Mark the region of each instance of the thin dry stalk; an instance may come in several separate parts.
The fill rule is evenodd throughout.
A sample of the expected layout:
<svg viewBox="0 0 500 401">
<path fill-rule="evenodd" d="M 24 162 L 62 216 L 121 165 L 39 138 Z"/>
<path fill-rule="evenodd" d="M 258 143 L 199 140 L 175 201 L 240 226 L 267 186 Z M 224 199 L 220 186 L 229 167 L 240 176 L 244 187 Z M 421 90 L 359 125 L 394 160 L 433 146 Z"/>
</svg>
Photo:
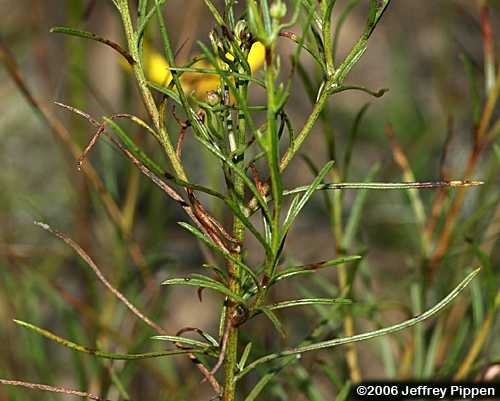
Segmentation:
<svg viewBox="0 0 500 401">
<path fill-rule="evenodd" d="M 168 333 L 157 324 L 151 320 L 137 309 L 123 294 L 111 285 L 101 272 L 99 268 L 88 254 L 76 243 L 70 238 L 64 234 L 52 228 L 47 224 L 39 222 L 35 222 L 35 224 L 52 234 L 64 241 L 67 244 L 83 259 L 94 272 L 99 279 L 108 289 L 111 292 L 135 315 L 146 324 L 159 333 L 165 335 Z"/>
<path fill-rule="evenodd" d="M 0 379 L 0 384 L 16 386 L 23 387 L 30 389 L 45 391 L 55 393 L 59 393 L 81 397 L 87 398 L 98 401 L 110 401 L 96 395 L 86 392 L 69 389 L 62 387 L 56 387 L 43 384 L 31 383 L 22 381 L 14 380 L 10 380 Z"/>
<path fill-rule="evenodd" d="M 425 228 L 425 234 L 430 240 L 435 230 L 440 214 L 447 197 L 447 193 L 445 188 L 439 188 L 433 200 L 430 215 Z M 453 119 L 451 114 L 448 119 L 448 125 L 446 137 L 441 155 L 439 168 L 441 180 L 449 180 L 449 175 L 446 166 L 447 155 L 448 155 L 450 144 L 454 134 L 453 123 Z"/>
</svg>

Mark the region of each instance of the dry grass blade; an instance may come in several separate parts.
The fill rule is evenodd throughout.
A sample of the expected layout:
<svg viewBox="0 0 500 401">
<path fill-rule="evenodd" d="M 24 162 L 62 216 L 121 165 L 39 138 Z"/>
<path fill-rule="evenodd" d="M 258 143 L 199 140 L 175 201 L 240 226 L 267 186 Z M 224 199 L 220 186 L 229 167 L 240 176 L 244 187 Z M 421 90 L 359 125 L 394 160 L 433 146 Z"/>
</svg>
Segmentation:
<svg viewBox="0 0 500 401">
<path fill-rule="evenodd" d="M 16 386 L 31 389 L 63 394 L 70 395 L 87 398 L 98 401 L 110 401 L 96 395 L 86 392 L 69 389 L 62 387 L 56 387 L 43 384 L 31 383 L 22 381 L 14 380 L 10 380 L 0 379 L 0 384 Z"/>
</svg>

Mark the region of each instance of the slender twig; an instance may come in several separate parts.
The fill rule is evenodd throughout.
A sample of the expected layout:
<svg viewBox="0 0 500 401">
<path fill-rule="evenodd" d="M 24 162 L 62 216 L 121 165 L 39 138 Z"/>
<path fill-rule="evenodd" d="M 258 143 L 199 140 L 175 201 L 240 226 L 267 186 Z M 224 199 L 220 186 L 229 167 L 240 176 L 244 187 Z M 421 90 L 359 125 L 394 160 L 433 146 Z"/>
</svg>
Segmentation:
<svg viewBox="0 0 500 401">
<path fill-rule="evenodd" d="M 190 359 L 200 371 L 204 377 L 206 381 L 208 381 L 215 393 L 220 396 L 221 392 L 221 388 L 219 383 L 215 378 L 213 373 L 204 365 L 201 362 L 194 354 L 190 353 L 187 354 Z M 199 334 L 200 336 L 205 337 L 203 331 L 198 328 L 192 327 L 186 327 L 179 330 L 176 334 L 177 337 L 188 331 L 193 331 Z M 179 348 L 185 347 L 182 344 L 176 343 L 175 345 Z"/>
<path fill-rule="evenodd" d="M 91 393 L 75 390 L 69 389 L 62 387 L 56 387 L 43 384 L 32 383 L 21 381 L 16 380 L 12 380 L 0 379 L 0 384 L 24 387 L 29 389 L 40 390 L 54 393 L 58 393 L 88 398 L 93 400 L 100 401 L 110 401 L 100 397 Z"/>
<path fill-rule="evenodd" d="M 182 148 L 186 134 L 188 128 L 189 128 L 190 124 L 189 120 L 185 121 L 183 121 L 178 117 L 177 116 L 175 112 L 175 104 L 172 109 L 172 114 L 174 118 L 180 126 L 180 130 L 178 136 L 176 147 L 176 154 L 178 159 L 181 160 L 182 152 Z"/>
<path fill-rule="evenodd" d="M 56 102 L 57 105 L 69 110 L 86 119 L 94 126 L 98 129 L 91 139 L 83 152 L 78 159 L 79 167 L 102 134 L 106 133 L 109 139 L 139 168 L 141 172 L 145 175 L 165 192 L 170 197 L 181 205 L 191 219 L 204 232 L 222 249 L 227 253 L 230 252 L 219 235 L 231 242 L 238 245 L 238 241 L 232 237 L 216 219 L 209 215 L 194 195 L 193 190 L 189 188 L 186 189 L 191 205 L 191 206 L 173 189 L 151 171 L 123 145 L 112 136 L 106 132 L 106 123 L 100 123 L 87 113 L 74 107 L 62 103 Z M 119 118 L 127 118 L 134 119 L 134 117 L 127 114 L 116 114 L 111 116 L 111 120 Z M 137 121 L 141 125 L 146 125 L 141 120 Z"/>
<path fill-rule="evenodd" d="M 36 225 L 54 235 L 62 240 L 74 250 L 87 264 L 94 272 L 99 279 L 108 289 L 112 293 L 137 317 L 160 334 L 166 334 L 166 331 L 157 324 L 151 320 L 141 312 L 119 291 L 111 285 L 101 272 L 99 268 L 88 254 L 75 242 L 65 234 L 52 228 L 47 224 L 40 222 L 35 222 Z"/>
<path fill-rule="evenodd" d="M 427 238 L 432 239 L 433 234 L 437 225 L 439 217 L 443 207 L 443 205 L 447 197 L 447 194 L 444 188 L 439 188 L 432 202 L 430 215 L 426 224 L 425 229 Z M 446 168 L 446 162 L 451 142 L 454 134 L 453 123 L 453 118 L 450 114 L 448 118 L 447 129 L 447 134 L 444 142 L 439 164 L 440 176 L 441 180 L 448 180 L 449 174 Z"/>
<path fill-rule="evenodd" d="M 219 369 L 223 364 L 225 359 L 227 347 L 228 340 L 231 327 L 234 323 L 231 321 L 227 321 L 226 324 L 222 338 L 219 356 L 217 362 L 214 366 L 210 372 L 211 375 L 214 375 Z"/>
</svg>

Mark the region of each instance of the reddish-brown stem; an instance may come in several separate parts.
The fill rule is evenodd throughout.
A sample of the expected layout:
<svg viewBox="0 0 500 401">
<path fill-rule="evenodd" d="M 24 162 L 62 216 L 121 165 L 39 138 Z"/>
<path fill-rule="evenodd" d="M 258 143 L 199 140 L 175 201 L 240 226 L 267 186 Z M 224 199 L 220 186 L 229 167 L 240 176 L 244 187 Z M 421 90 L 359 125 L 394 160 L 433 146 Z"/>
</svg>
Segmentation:
<svg viewBox="0 0 500 401">
<path fill-rule="evenodd" d="M 56 387 L 43 384 L 31 383 L 22 381 L 14 380 L 10 380 L 0 379 L 0 384 L 6 385 L 10 385 L 14 386 L 23 387 L 30 389 L 45 391 L 55 393 L 59 393 L 81 397 L 87 398 L 98 401 L 109 401 L 91 393 L 85 392 L 69 389 L 62 387 Z"/>
</svg>

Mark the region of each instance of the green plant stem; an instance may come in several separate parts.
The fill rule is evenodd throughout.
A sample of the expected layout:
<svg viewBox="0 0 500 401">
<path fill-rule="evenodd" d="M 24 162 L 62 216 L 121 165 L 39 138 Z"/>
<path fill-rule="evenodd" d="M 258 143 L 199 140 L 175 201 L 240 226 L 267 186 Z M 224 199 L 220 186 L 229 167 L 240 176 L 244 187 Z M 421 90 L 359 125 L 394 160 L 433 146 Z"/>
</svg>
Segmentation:
<svg viewBox="0 0 500 401">
<path fill-rule="evenodd" d="M 274 64 L 273 60 L 275 56 L 275 41 L 266 50 L 266 60 L 267 58 L 266 73 L 267 105 L 267 129 L 266 152 L 270 171 L 272 196 L 274 205 L 272 228 L 272 250 L 273 256 L 269 262 L 267 274 L 271 277 L 273 275 L 275 263 L 278 258 L 279 248 L 281 242 L 280 221 L 283 193 L 279 163 L 279 141 L 276 123 L 276 107 L 275 78 Z"/>
<path fill-rule="evenodd" d="M 336 0 L 322 0 L 321 5 L 323 13 L 322 35 L 323 39 L 324 53 L 327 71 L 327 76 L 330 77 L 334 74 L 335 69 L 334 64 L 334 59 L 332 41 L 331 18 L 333 8 L 335 4 Z"/>
<path fill-rule="evenodd" d="M 234 401 L 236 397 L 236 385 L 235 374 L 237 369 L 238 359 L 238 329 L 233 323 L 236 313 L 236 305 L 226 308 L 225 323 L 228 327 L 228 336 L 224 367 L 223 401 Z M 229 261 L 228 265 L 229 279 L 229 289 L 238 295 L 240 293 L 241 273 L 241 267 L 236 263 Z M 235 135 L 236 143 L 236 149 L 245 142 L 245 134 L 246 124 L 244 113 L 238 111 L 238 126 L 237 135 Z M 234 215 L 233 226 L 233 237 L 242 243 L 244 239 L 245 224 Z M 234 185 L 235 199 L 244 199 L 245 189 L 245 185 L 242 177 L 234 174 Z M 237 81 L 238 89 L 240 94 L 243 98 L 247 97 L 248 84 L 241 81 Z M 236 260 L 241 261 L 241 245 L 233 251 L 233 256 Z M 244 157 L 238 162 L 244 164 Z"/>
<path fill-rule="evenodd" d="M 335 71 L 331 77 L 324 81 L 321 89 L 312 111 L 302 129 L 290 146 L 280 163 L 280 172 L 283 172 L 299 150 L 303 142 L 307 138 L 319 117 L 321 116 L 327 101 L 332 92 L 339 87 L 347 75 L 356 63 L 360 60 L 367 48 L 368 41 L 375 27 L 392 0 L 383 0 L 377 9 L 375 17 L 371 24 L 367 26 L 364 32 L 352 48 L 347 56 Z M 253 198 L 249 203 L 248 208 L 251 211 L 256 210 L 257 200 Z M 265 193 L 269 191 L 269 186 L 265 184 L 264 189 Z"/>
<path fill-rule="evenodd" d="M 292 143 L 290 147 L 282 159 L 280 163 L 280 171 L 284 171 L 288 165 L 300 148 L 302 144 L 309 134 L 323 111 L 324 108 L 329 95 L 328 91 L 324 90 L 319 97 L 313 108 L 313 109 L 307 120 L 299 134 Z"/>
<path fill-rule="evenodd" d="M 231 307 L 226 308 L 225 324 L 229 325 L 225 359 L 224 366 L 224 380 L 223 401 L 231 401 L 235 400 L 236 392 L 236 385 L 235 374 L 238 362 L 238 328 L 232 324 L 236 315 L 236 305 L 231 303 Z M 240 277 L 241 273 L 238 265 L 230 261 L 228 265 L 229 273 L 229 288 L 236 293 L 240 293 Z M 244 236 L 244 226 L 238 218 L 235 218 L 233 225 L 233 236 L 237 239 L 242 241 Z M 232 255 L 241 260 L 241 250 L 239 249 Z M 235 188 L 242 189 L 243 187 L 240 182 L 235 182 Z"/>
<path fill-rule="evenodd" d="M 335 191 L 333 194 L 333 231 L 335 239 L 336 255 L 339 258 L 344 257 L 346 253 L 346 249 L 343 249 L 343 233 L 342 210 L 343 191 Z M 355 383 L 361 382 L 361 377 L 356 350 L 354 343 L 347 344 L 346 356 L 347 364 L 349 368 L 351 380 Z M 338 265 L 338 274 L 341 293 L 347 293 L 349 285 L 348 278 L 345 264 Z M 354 322 L 351 314 L 344 316 L 344 333 L 346 337 L 350 337 L 354 335 Z M 334 167 L 332 174 L 333 181 L 338 182 L 340 178 L 339 176 L 338 169 Z"/>
<path fill-rule="evenodd" d="M 142 64 L 137 43 L 137 38 L 133 26 L 128 5 L 128 1 L 121 1 L 118 5 L 122 19 L 130 53 L 135 62 L 132 66 L 133 71 L 137 81 L 138 86 L 146 108 L 153 122 L 155 129 L 159 132 L 162 146 L 178 178 L 182 180 L 188 181 L 187 176 L 172 144 L 166 127 L 161 122 L 161 116 L 151 92 L 149 89 Z"/>
</svg>

